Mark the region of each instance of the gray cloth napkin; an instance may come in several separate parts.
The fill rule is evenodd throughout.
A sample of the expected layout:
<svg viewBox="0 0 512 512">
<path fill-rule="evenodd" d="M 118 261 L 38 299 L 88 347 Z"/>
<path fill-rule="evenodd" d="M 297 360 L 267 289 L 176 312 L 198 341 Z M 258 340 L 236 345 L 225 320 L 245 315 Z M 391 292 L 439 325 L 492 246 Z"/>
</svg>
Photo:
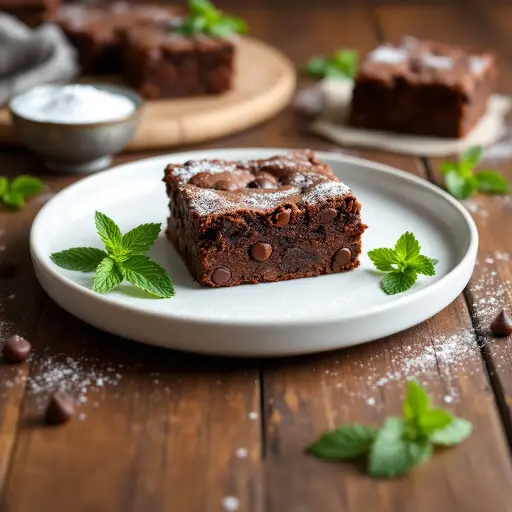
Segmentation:
<svg viewBox="0 0 512 512">
<path fill-rule="evenodd" d="M 52 24 L 45 24 L 36 29 L 32 30 L 16 19 L 0 12 L 0 105 L 4 104 L 13 96 L 36 85 L 55 82 L 70 82 L 80 73 L 76 51 L 67 40 L 60 28 Z"/>
</svg>

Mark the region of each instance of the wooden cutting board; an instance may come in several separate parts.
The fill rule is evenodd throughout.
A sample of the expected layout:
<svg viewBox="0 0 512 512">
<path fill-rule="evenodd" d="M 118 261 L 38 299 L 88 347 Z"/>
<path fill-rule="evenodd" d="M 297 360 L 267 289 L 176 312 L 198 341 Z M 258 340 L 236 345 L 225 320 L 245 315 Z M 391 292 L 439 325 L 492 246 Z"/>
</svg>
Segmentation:
<svg viewBox="0 0 512 512">
<path fill-rule="evenodd" d="M 268 119 L 283 109 L 289 102 L 295 89 L 296 79 L 295 68 L 288 58 L 279 51 L 258 40 L 246 37 L 241 39 L 237 54 L 237 74 L 234 89 L 225 95 L 152 101 L 146 101 L 139 130 L 127 149 L 132 151 L 164 148 L 205 141 L 240 131 Z M 0 144 L 19 144 L 12 127 L 8 111 L 4 108 L 0 110 Z"/>
</svg>

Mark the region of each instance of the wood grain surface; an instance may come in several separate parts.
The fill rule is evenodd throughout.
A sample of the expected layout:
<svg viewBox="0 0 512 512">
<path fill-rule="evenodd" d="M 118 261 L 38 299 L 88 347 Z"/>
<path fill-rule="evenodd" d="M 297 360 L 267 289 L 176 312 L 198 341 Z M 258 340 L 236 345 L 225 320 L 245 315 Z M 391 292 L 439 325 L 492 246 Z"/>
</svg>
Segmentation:
<svg viewBox="0 0 512 512">
<path fill-rule="evenodd" d="M 42 203 L 35 198 L 21 213 L 0 212 L 0 258 L 18 263 L 18 273 L 12 279 L 0 279 L 0 323 L 2 338 L 14 331 L 24 334 L 34 341 L 34 356 L 29 363 L 14 367 L 0 364 L 0 511 L 48 511 L 222 511 L 227 510 L 276 512 L 381 511 L 428 512 L 435 511 L 511 511 L 512 467 L 510 449 L 512 438 L 512 345 L 509 339 L 496 339 L 487 332 L 491 316 L 503 306 L 512 311 L 512 197 L 476 197 L 464 202 L 477 223 L 481 239 L 478 265 L 469 287 L 453 304 L 425 323 L 397 335 L 352 349 L 305 357 L 257 361 L 199 357 L 142 346 L 105 334 L 69 316 L 43 294 L 33 276 L 27 243 L 31 222 Z M 512 10 L 505 2 L 455 1 L 393 2 L 373 1 L 340 3 L 328 0 L 298 2 L 254 0 L 242 2 L 220 1 L 248 19 L 254 36 L 282 50 L 299 66 L 311 55 L 347 46 L 364 52 L 382 40 L 406 33 L 479 48 L 493 48 L 501 60 L 500 92 L 512 93 Z M 472 438 L 453 449 L 444 451 L 404 478 L 394 481 L 374 481 L 354 465 L 326 463 L 307 456 L 303 448 L 324 430 L 353 420 L 378 426 L 385 416 L 399 413 L 405 379 L 415 375 L 439 403 L 474 423 Z M 257 127 L 201 146 L 205 148 L 247 146 L 298 147 L 347 152 L 406 170 L 440 184 L 439 161 L 342 148 L 308 134 L 305 120 L 289 106 L 281 115 Z M 51 389 L 63 386 L 75 394 L 80 404 L 75 420 L 62 428 L 43 427 L 40 418 Z M 0 159 L 3 174 L 39 173 L 53 194 L 78 178 L 46 173 L 34 159 L 20 150 L 1 150 Z M 498 168 L 512 181 L 512 145 L 505 142 L 486 153 L 481 168 Z M 151 156 L 155 152 L 121 155 L 115 163 Z M 311 83 L 302 78 L 300 87 Z"/>
</svg>

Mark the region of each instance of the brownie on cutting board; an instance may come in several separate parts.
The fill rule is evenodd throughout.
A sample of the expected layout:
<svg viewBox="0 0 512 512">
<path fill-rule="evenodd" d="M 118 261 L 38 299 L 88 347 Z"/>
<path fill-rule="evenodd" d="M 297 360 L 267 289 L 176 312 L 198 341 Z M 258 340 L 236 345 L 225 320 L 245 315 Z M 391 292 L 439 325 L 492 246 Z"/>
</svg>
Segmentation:
<svg viewBox="0 0 512 512">
<path fill-rule="evenodd" d="M 306 150 L 264 160 L 243 161 L 203 160 L 170 165 L 166 168 L 164 180 L 170 200 L 170 214 L 167 235 L 181 255 L 194 278 L 202 284 L 214 287 L 285 280 L 346 271 L 358 267 L 361 250 L 361 237 L 366 227 L 361 218 L 361 206 L 349 188 L 336 178 L 328 166 L 319 161 L 313 152 Z"/>
<path fill-rule="evenodd" d="M 495 87 L 497 76 L 495 57 L 491 53 L 470 54 L 457 47 L 406 36 L 397 44 L 381 45 L 367 55 L 361 66 L 355 81 L 349 124 L 359 128 L 443 137 L 459 138 L 468 134 L 486 112 L 489 98 Z"/>
</svg>

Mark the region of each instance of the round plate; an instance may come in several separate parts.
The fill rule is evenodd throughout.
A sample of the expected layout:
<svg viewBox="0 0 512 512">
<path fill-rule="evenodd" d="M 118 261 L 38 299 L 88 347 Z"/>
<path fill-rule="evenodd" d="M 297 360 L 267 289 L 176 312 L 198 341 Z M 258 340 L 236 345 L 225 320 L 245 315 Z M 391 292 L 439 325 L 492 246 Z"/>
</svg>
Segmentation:
<svg viewBox="0 0 512 512">
<path fill-rule="evenodd" d="M 77 246 L 102 246 L 94 230 L 93 211 L 99 210 L 112 217 L 124 232 L 142 223 L 161 222 L 164 229 L 168 212 L 168 201 L 162 181 L 163 169 L 167 163 L 202 158 L 244 159 L 269 157 L 287 151 L 278 149 L 231 149 L 225 150 L 191 152 L 133 162 L 82 180 L 55 196 L 41 211 L 34 222 L 31 234 L 31 250 L 37 277 L 48 294 L 68 312 L 97 327 L 130 339 L 181 350 L 232 356 L 272 356 L 307 353 L 349 346 L 384 337 L 424 321 L 451 303 L 464 288 L 471 276 L 476 259 L 478 240 L 477 230 L 469 214 L 453 199 L 440 189 L 421 179 L 391 168 L 361 159 L 321 152 L 319 157 L 329 164 L 337 175 L 351 187 L 363 206 L 363 219 L 369 226 L 363 238 L 364 251 L 360 268 L 346 273 L 280 282 L 215 289 L 200 287 L 190 276 L 183 262 L 163 233 L 149 255 L 166 268 L 172 277 L 176 288 L 176 297 L 167 300 L 151 299 L 128 284 L 102 296 L 91 291 L 92 275 L 64 270 L 54 265 L 49 258 L 50 253 Z M 382 276 L 375 273 L 366 252 L 373 248 L 393 246 L 398 237 L 406 231 L 412 231 L 421 243 L 423 254 L 439 259 L 434 278 L 421 277 L 411 290 L 391 297 L 384 294 L 379 285 Z"/>
</svg>

